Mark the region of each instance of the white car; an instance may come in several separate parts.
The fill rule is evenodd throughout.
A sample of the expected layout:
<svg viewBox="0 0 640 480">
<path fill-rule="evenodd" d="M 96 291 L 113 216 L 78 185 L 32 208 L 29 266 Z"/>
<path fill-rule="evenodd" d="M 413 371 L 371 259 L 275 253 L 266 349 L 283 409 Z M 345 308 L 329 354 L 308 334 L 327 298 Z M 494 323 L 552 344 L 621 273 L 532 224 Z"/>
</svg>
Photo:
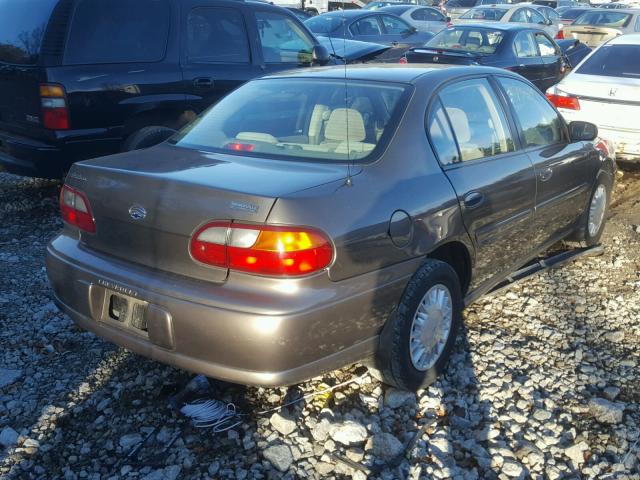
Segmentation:
<svg viewBox="0 0 640 480">
<path fill-rule="evenodd" d="M 559 83 L 547 90 L 547 96 L 568 122 L 578 120 L 591 122 L 598 126 L 599 136 L 613 143 L 617 159 L 640 161 L 640 83 L 640 34 L 628 34 L 611 40 L 594 51 L 587 57 L 567 76 Z"/>
<path fill-rule="evenodd" d="M 451 18 L 446 16 L 437 8 L 421 6 L 402 4 L 404 5 L 397 5 L 384 7 L 378 10 L 396 15 L 403 19 L 419 31 L 430 32 L 435 34 L 450 25 Z"/>
</svg>

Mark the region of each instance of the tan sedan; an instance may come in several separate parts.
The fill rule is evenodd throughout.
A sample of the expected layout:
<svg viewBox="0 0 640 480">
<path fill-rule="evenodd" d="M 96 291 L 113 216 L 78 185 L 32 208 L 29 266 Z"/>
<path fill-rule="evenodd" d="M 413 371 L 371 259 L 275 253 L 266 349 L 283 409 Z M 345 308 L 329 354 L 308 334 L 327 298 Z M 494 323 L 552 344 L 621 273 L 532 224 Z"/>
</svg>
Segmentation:
<svg viewBox="0 0 640 480">
<path fill-rule="evenodd" d="M 590 47 L 595 48 L 601 45 L 611 39 L 624 34 L 636 32 L 640 32 L 640 9 L 593 9 L 584 13 L 580 16 L 570 25 L 563 27 L 563 38 L 568 39 L 576 38 Z"/>
</svg>

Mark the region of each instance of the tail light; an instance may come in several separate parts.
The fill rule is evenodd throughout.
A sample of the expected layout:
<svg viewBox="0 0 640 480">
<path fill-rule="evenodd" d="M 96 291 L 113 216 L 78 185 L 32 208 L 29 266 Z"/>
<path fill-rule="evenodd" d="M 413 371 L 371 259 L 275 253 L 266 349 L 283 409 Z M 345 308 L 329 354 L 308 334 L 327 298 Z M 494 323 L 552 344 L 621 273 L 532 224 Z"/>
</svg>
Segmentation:
<svg viewBox="0 0 640 480">
<path fill-rule="evenodd" d="M 48 129 L 55 130 L 64 130 L 69 129 L 69 114 L 64 87 L 56 84 L 40 84 L 40 91 L 42 119 L 43 126 Z"/>
<path fill-rule="evenodd" d="M 554 38 L 560 40 L 565 39 L 564 33 L 562 29 L 560 29 L 557 33 Z"/>
<path fill-rule="evenodd" d="M 401 64 L 407 64 L 408 62 L 406 57 L 405 56 L 401 56 L 403 57 L 400 57 L 399 62 Z"/>
<path fill-rule="evenodd" d="M 206 264 L 260 275 L 277 276 L 299 276 L 311 274 L 327 267 L 333 259 L 333 248 L 327 237 L 319 231 L 305 227 L 289 227 L 241 224 L 226 222 L 212 222 L 205 225 L 194 234 L 190 243 L 190 254 L 196 260 Z"/>
<path fill-rule="evenodd" d="M 565 94 L 560 95 L 556 93 L 547 93 L 546 96 L 550 101 L 556 108 L 561 108 L 571 110 L 580 110 L 579 98 Z"/>
<path fill-rule="evenodd" d="M 89 202 L 85 194 L 67 185 L 63 185 L 60 195 L 60 207 L 63 219 L 67 223 L 89 233 L 95 233 L 96 229 L 95 223 Z"/>
</svg>

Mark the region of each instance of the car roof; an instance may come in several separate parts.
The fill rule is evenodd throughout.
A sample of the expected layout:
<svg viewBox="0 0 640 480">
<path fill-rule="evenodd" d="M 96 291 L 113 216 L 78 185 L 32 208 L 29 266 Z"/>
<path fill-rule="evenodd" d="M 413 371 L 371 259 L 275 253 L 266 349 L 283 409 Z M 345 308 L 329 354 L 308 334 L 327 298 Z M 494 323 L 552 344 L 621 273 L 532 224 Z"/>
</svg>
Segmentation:
<svg viewBox="0 0 640 480">
<path fill-rule="evenodd" d="M 280 78 L 303 78 L 326 79 L 346 79 L 350 81 L 356 80 L 414 84 L 421 78 L 439 75 L 452 76 L 466 76 L 473 73 L 506 73 L 503 69 L 479 66 L 461 66 L 441 64 L 354 64 L 356 65 L 317 67 L 292 70 L 261 77 L 269 79 Z"/>
<path fill-rule="evenodd" d="M 472 22 L 468 23 L 455 24 L 447 29 L 462 28 L 468 28 L 472 27 L 475 29 L 481 29 L 507 31 L 529 30 L 533 29 L 538 30 L 540 29 L 533 24 L 505 22 Z"/>
<path fill-rule="evenodd" d="M 640 45 L 640 33 L 631 33 L 616 37 L 608 42 L 606 43 L 609 45 Z"/>
<path fill-rule="evenodd" d="M 491 10 L 495 9 L 496 10 L 511 10 L 512 8 L 516 8 L 516 7 L 508 5 L 509 4 L 499 4 L 495 5 L 479 5 L 474 7 L 468 10 L 475 10 L 480 9 L 487 10 L 487 9 Z"/>
<path fill-rule="evenodd" d="M 371 15 L 380 15 L 380 9 L 375 10 L 357 9 L 353 9 L 351 10 L 338 10 L 330 12 L 324 13 L 321 16 L 330 17 L 355 18 Z"/>
<path fill-rule="evenodd" d="M 406 12 L 410 10 L 414 10 L 420 8 L 433 8 L 431 7 L 421 6 L 410 4 L 401 4 L 399 5 L 390 5 L 381 8 L 377 11 L 388 12 L 395 14 L 401 14 Z"/>
</svg>

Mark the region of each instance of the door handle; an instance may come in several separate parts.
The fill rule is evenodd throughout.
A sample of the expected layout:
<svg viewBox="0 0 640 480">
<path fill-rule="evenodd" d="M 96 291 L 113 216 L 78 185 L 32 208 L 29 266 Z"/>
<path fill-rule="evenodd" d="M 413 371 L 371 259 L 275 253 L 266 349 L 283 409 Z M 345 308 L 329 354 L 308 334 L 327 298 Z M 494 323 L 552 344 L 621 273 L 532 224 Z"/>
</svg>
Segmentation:
<svg viewBox="0 0 640 480">
<path fill-rule="evenodd" d="M 549 180 L 553 175 L 553 170 L 550 168 L 546 168 L 539 173 L 539 177 L 542 182 L 545 182 Z"/>
<path fill-rule="evenodd" d="M 482 193 L 477 191 L 467 193 L 464 197 L 463 200 L 465 207 L 471 209 L 476 208 L 481 205 L 484 201 L 485 197 Z"/>
<path fill-rule="evenodd" d="M 212 78 L 207 77 L 201 77 L 194 79 L 193 82 L 194 87 L 199 88 L 209 88 L 213 87 L 214 83 Z"/>
</svg>

